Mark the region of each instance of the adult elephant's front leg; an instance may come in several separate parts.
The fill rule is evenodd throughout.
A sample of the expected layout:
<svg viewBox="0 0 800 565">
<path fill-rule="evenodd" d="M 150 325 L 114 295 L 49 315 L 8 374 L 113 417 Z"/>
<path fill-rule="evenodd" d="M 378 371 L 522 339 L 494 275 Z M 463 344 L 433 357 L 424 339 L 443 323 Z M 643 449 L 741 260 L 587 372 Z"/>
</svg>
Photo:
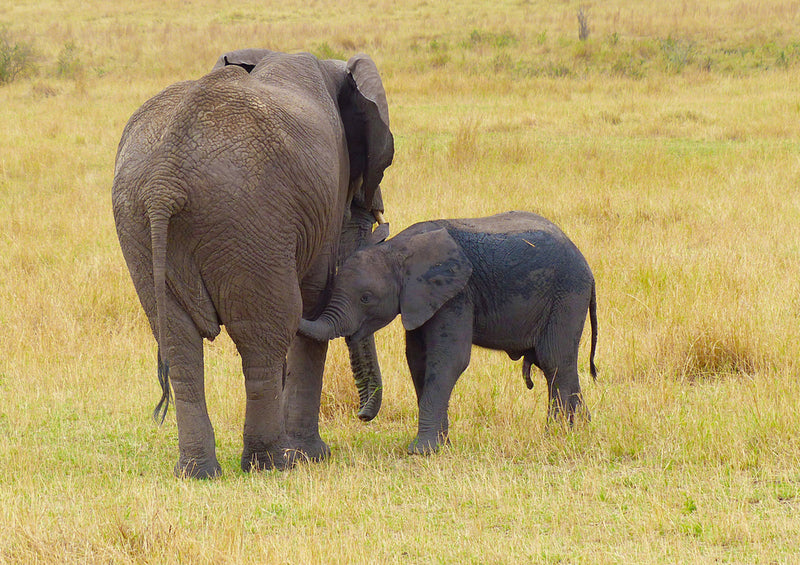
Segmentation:
<svg viewBox="0 0 800 565">
<path fill-rule="evenodd" d="M 330 454 L 330 449 L 321 438 L 319 432 L 319 416 L 322 385 L 322 379 L 327 351 L 328 343 L 316 341 L 297 335 L 291 344 L 287 361 L 287 369 L 283 392 L 283 407 L 284 419 L 290 450 L 287 454 L 290 461 L 301 459 L 321 460 Z"/>
</svg>

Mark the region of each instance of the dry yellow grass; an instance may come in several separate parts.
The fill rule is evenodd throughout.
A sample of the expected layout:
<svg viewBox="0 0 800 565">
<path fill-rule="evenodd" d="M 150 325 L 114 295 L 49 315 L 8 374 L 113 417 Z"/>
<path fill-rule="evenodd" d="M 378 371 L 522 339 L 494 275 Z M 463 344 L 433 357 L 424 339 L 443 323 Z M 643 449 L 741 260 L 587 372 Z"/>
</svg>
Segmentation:
<svg viewBox="0 0 800 565">
<path fill-rule="evenodd" d="M 792 1 L 657 4 L 626 1 L 587 4 L 590 39 L 578 41 L 577 2 L 351 2 L 348 6 L 293 2 L 108 3 L 42 1 L 0 6 L 0 27 L 35 48 L 37 67 L 0 88 L 0 544 L 0 562 L 571 563 L 794 563 L 800 551 L 800 136 L 800 8 Z M 583 382 L 593 421 L 570 430 L 545 428 L 545 387 L 540 378 L 531 393 L 523 385 L 520 367 L 500 353 L 477 350 L 451 401 L 452 446 L 431 459 L 409 458 L 403 450 L 416 428 L 416 406 L 404 359 L 401 328 L 395 323 L 377 336 L 387 389 L 380 417 L 366 426 L 355 419 L 356 397 L 341 344 L 332 345 L 323 395 L 322 433 L 333 449 L 332 460 L 282 473 L 243 475 L 238 469 L 244 396 L 238 356 L 225 334 L 207 347 L 208 400 L 224 476 L 213 483 L 183 482 L 170 475 L 178 449 L 173 415 L 161 429 L 148 418 L 156 399 L 155 348 L 116 242 L 109 200 L 114 154 L 125 121 L 142 102 L 173 81 L 198 77 L 225 51 L 249 45 L 343 57 L 362 50 L 373 55 L 385 79 L 398 154 L 383 183 L 388 216 L 395 232 L 423 218 L 483 215 L 511 209 L 536 210 L 559 224 L 584 252 L 598 279 L 600 380 Z"/>
</svg>

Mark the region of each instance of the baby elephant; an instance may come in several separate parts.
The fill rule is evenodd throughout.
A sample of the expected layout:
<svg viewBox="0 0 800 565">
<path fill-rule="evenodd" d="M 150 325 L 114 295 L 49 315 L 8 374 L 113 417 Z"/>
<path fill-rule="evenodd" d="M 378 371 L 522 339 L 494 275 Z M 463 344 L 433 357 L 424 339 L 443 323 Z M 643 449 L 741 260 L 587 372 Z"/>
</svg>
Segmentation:
<svg viewBox="0 0 800 565">
<path fill-rule="evenodd" d="M 472 344 L 506 352 L 514 361 L 524 356 L 523 373 L 528 389 L 533 387 L 529 372 L 532 364 L 541 369 L 546 377 L 551 403 L 547 414 L 551 417 L 565 411 L 571 423 L 576 410 L 583 410 L 577 363 L 579 344 L 588 309 L 592 329 L 590 372 L 596 378 L 594 360 L 597 330 L 595 285 L 591 269 L 578 249 L 557 226 L 535 213 L 511 212 L 484 218 L 428 221 L 413 225 L 386 242 L 372 245 L 351 256 L 338 270 L 330 303 L 316 321 L 301 320 L 300 331 L 302 335 L 322 341 L 345 335 L 357 340 L 387 325 L 400 313 L 406 333 L 406 356 L 418 398 L 419 414 L 418 435 L 408 448 L 410 453 L 431 453 L 447 440 L 449 399 L 456 381 L 469 364 Z"/>
</svg>

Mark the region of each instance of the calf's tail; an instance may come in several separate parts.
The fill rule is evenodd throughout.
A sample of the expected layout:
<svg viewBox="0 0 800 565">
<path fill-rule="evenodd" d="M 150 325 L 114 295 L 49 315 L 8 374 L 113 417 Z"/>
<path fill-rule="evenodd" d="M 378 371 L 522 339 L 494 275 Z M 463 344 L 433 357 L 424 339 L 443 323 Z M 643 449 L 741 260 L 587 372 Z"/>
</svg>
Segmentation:
<svg viewBox="0 0 800 565">
<path fill-rule="evenodd" d="M 591 330 L 590 368 L 590 373 L 595 381 L 597 378 L 597 371 L 594 360 L 596 351 L 597 341 L 597 330 L 598 332 L 597 317 L 596 288 L 594 280 L 592 284 L 592 289 L 589 307 L 589 311 Z"/>
</svg>

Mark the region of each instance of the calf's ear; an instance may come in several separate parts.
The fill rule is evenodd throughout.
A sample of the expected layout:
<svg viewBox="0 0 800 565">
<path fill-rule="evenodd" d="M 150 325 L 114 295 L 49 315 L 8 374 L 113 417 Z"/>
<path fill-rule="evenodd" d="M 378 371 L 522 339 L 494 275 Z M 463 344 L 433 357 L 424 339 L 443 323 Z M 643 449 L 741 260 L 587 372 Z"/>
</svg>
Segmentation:
<svg viewBox="0 0 800 565">
<path fill-rule="evenodd" d="M 400 307 L 403 326 L 408 331 L 418 328 L 427 321 L 448 301 L 464 289 L 472 273 L 472 265 L 461 249 L 444 228 L 413 236 L 408 243 L 409 253 L 404 263 L 403 280 L 400 297 Z"/>
</svg>

